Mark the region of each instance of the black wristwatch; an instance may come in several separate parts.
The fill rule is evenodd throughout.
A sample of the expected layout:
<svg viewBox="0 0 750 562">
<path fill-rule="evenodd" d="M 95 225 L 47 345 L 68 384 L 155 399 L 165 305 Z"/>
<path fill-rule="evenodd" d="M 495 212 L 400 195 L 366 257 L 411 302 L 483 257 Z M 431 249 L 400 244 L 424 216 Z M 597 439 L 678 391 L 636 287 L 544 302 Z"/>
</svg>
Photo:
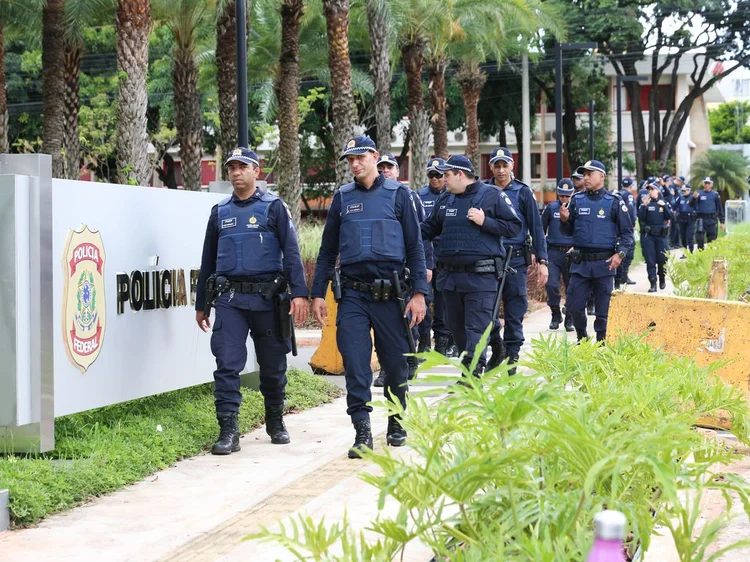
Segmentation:
<svg viewBox="0 0 750 562">
<path fill-rule="evenodd" d="M 548 260 L 543 258 L 540 259 L 536 261 L 541 265 L 546 265 L 548 264 Z"/>
<path fill-rule="evenodd" d="M 621 250 L 617 252 L 617 253 L 621 259 L 624 259 L 626 256 L 626 252 L 625 252 Z"/>
</svg>

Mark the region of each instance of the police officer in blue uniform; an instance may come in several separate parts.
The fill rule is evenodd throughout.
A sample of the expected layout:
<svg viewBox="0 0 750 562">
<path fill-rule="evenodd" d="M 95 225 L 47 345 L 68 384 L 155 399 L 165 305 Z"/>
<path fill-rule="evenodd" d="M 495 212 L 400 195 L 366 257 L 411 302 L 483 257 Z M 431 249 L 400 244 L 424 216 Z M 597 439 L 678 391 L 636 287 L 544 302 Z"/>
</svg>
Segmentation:
<svg viewBox="0 0 750 562">
<path fill-rule="evenodd" d="M 672 197 L 671 201 L 668 201 L 672 209 L 674 215 L 674 219 L 670 225 L 669 238 L 669 245 L 671 249 L 676 249 L 681 247 L 680 238 L 680 229 L 677 220 L 678 201 L 681 195 L 681 190 L 686 179 L 682 176 L 677 176 L 672 179 Z"/>
<path fill-rule="evenodd" d="M 650 285 L 648 292 L 656 292 L 657 275 L 658 271 L 659 288 L 663 290 L 666 288 L 665 271 L 666 256 L 668 251 L 668 224 L 673 218 L 672 208 L 663 198 L 658 184 L 654 183 L 649 186 L 649 194 L 648 199 L 644 198 L 638 212 L 638 220 L 640 228 L 642 253 L 646 262 L 648 278 Z"/>
<path fill-rule="evenodd" d="M 596 303 L 596 318 L 594 324 L 597 340 L 601 341 L 606 338 L 607 319 L 614 277 L 617 268 L 633 243 L 633 229 L 627 205 L 616 195 L 604 189 L 606 169 L 600 161 L 592 160 L 577 169 L 584 177 L 586 191 L 574 195 L 567 207 L 561 206 L 561 232 L 573 236 L 574 249 L 572 256 L 570 285 L 567 291 L 567 307 L 573 315 L 578 341 L 587 337 L 585 307 L 590 289 L 593 285 Z"/>
<path fill-rule="evenodd" d="M 680 236 L 681 247 L 688 249 L 692 253 L 694 250 L 695 210 L 691 204 L 692 198 L 692 190 L 690 184 L 685 184 L 681 186 L 681 193 L 676 203 L 677 218 L 676 220 Z"/>
<path fill-rule="evenodd" d="M 695 228 L 696 226 L 695 239 L 699 250 L 704 248 L 704 244 L 714 241 L 718 237 L 717 226 L 717 219 L 720 224 L 721 230 L 725 229 L 724 222 L 725 222 L 724 211 L 719 194 L 713 190 L 713 181 L 709 176 L 703 179 L 703 190 L 694 192 L 691 203 L 696 213 Z"/>
<path fill-rule="evenodd" d="M 432 313 L 429 307 L 424 321 L 419 325 L 420 335 L 420 351 L 426 341 L 428 350 L 430 339 L 430 329 L 434 333 L 435 345 L 435 351 L 447 356 L 453 346 L 453 339 L 445 320 L 444 299 L 441 291 L 437 290 L 436 281 L 437 271 L 433 268 L 431 283 L 433 298 Z M 437 200 L 445 191 L 445 175 L 437 168 L 445 164 L 445 160 L 435 156 L 428 161 L 427 169 L 428 185 L 421 187 L 418 191 L 428 218 L 433 211 Z M 437 254 L 440 238 L 439 236 L 432 240 L 433 251 Z"/>
<path fill-rule="evenodd" d="M 635 199 L 631 191 L 633 183 L 632 178 L 623 178 L 619 195 L 628 208 L 632 223 L 635 226 L 637 215 Z M 634 257 L 634 244 L 627 253 L 620 266 L 618 267 L 614 282 L 614 289 L 619 290 L 622 284 L 633 284 L 636 283 L 630 280 L 628 275 L 630 266 Z"/>
<path fill-rule="evenodd" d="M 560 229 L 560 207 L 567 204 L 574 192 L 573 182 L 569 179 L 565 178 L 559 182 L 556 190 L 558 199 L 546 206 L 541 216 L 542 226 L 547 235 L 546 240 L 549 259 L 548 269 L 549 273 L 546 286 L 547 296 L 547 303 L 551 310 L 552 318 L 549 326 L 549 330 L 556 330 L 563 321 L 560 305 L 561 297 L 560 288 L 562 279 L 567 287 L 569 283 L 569 269 L 566 261 L 573 244 L 572 236 L 563 235 Z M 566 308 L 564 323 L 566 331 L 570 332 L 574 331 L 573 318 Z"/>
<path fill-rule="evenodd" d="M 640 183 L 638 193 L 635 199 L 636 211 L 637 212 L 644 199 L 644 197 L 649 198 L 649 185 L 657 179 L 653 177 L 650 177 Z"/>
<path fill-rule="evenodd" d="M 312 288 L 313 311 L 318 322 L 323 324 L 327 316 L 325 297 L 328 281 L 337 278 L 335 271 L 336 259 L 340 258 L 340 285 L 332 287 L 335 295 L 340 291 L 337 315 L 337 345 L 343 359 L 347 391 L 347 410 L 355 429 L 355 441 L 348 454 L 350 458 L 360 458 L 363 450 L 372 449 L 372 432 L 370 420 L 372 371 L 370 365 L 372 351 L 371 328 L 374 332 L 376 352 L 381 366 L 386 373 L 385 398 L 398 399 L 404 407 L 407 389 L 408 369 L 406 354 L 410 352 L 404 318 L 410 319 L 410 328 L 422 321 L 425 314 L 425 296 L 428 292 L 424 252 L 416 208 L 408 189 L 398 182 L 384 178 L 377 170 L 379 154 L 373 141 L 367 136 L 355 136 L 345 144 L 340 159 L 347 160 L 355 181 L 342 186 L 334 195 L 326 220 Z M 395 416 L 388 419 L 387 441 L 392 447 L 405 444 L 406 433 Z M 399 278 L 399 285 L 405 291 L 405 268 L 409 268 L 412 295 L 403 312 L 396 298 L 394 271 Z"/>
<path fill-rule="evenodd" d="M 211 349 L 216 359 L 217 369 L 214 373 L 216 413 L 220 428 L 219 438 L 212 448 L 212 454 L 226 455 L 240 450 L 239 439 L 238 414 L 241 402 L 240 373 L 245 367 L 247 356 L 246 340 L 249 332 L 253 340 L 260 371 L 260 390 L 264 398 L 266 430 L 274 444 L 285 444 L 291 441 L 283 420 L 287 364 L 286 355 L 291 349 L 291 340 L 278 327 L 292 315 L 299 323 L 309 316 L 308 293 L 294 225 L 288 210 L 280 198 L 257 187 L 256 182 L 260 169 L 258 156 L 249 148 L 240 147 L 233 150 L 226 162 L 234 191 L 231 196 L 212 208 L 206 231 L 196 294 L 196 322 L 205 333 L 211 326 L 209 315 L 205 313 L 207 302 L 215 307 L 215 317 L 211 339 Z"/>
<path fill-rule="evenodd" d="M 447 322 L 460 353 L 467 352 L 462 362 L 469 367 L 482 335 L 489 325 L 494 324 L 495 301 L 498 297 L 499 282 L 504 272 L 504 255 L 503 238 L 514 236 L 520 230 L 521 222 L 507 194 L 478 180 L 470 160 L 466 156 L 456 155 L 436 167 L 446 175 L 447 191 L 438 198 L 434 210 L 422 226 L 423 236 L 428 239 L 441 238 L 437 252 L 438 288 L 444 294 Z M 474 374 L 479 377 L 484 370 L 486 350 L 482 349 Z"/>
<path fill-rule="evenodd" d="M 536 200 L 530 187 L 513 176 L 513 156 L 507 147 L 498 147 L 491 152 L 489 162 L 494 176 L 485 182 L 503 191 L 510 199 L 522 224 L 521 231 L 505 240 L 505 246 L 512 254 L 510 265 L 517 273 L 508 277 L 504 286 L 502 298 L 505 325 L 504 335 L 501 339 L 499 321 L 490 339 L 493 354 L 488 364 L 490 371 L 502 361 L 502 351 L 503 343 L 510 365 L 514 364 L 518 361 L 521 347 L 524 341 L 523 328 L 523 318 L 528 309 L 527 276 L 527 267 L 532 264 L 532 254 L 536 257 L 538 268 L 538 283 L 545 286 L 548 276 L 548 261 L 546 241 Z"/>
</svg>

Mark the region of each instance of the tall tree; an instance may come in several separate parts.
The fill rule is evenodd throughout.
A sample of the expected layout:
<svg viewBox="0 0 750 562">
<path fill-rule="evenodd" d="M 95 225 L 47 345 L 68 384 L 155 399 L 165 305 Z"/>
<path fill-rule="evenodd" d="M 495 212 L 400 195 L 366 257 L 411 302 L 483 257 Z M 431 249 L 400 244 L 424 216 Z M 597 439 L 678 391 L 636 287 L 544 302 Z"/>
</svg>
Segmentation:
<svg viewBox="0 0 750 562">
<path fill-rule="evenodd" d="M 716 144 L 750 144 L 750 102 L 742 101 L 732 101 L 734 102 L 723 103 L 713 110 L 709 111 L 709 121 L 711 132 L 712 141 Z"/>
<path fill-rule="evenodd" d="M 701 185 L 702 178 L 709 176 L 713 179 L 716 190 L 720 192 L 724 200 L 737 198 L 742 200 L 748 192 L 748 174 L 750 174 L 750 160 L 740 152 L 720 149 L 708 151 L 694 162 L 691 169 L 692 183 L 696 186 Z"/>
<path fill-rule="evenodd" d="M 196 191 L 201 189 L 201 164 L 203 152 L 203 119 L 200 94 L 198 87 L 198 73 L 196 44 L 201 24 L 206 23 L 207 9 L 207 0 L 159 0 L 153 4 L 157 10 L 157 17 L 169 27 L 174 38 L 172 79 L 173 77 L 175 125 L 179 142 L 182 178 L 184 189 Z"/>
<path fill-rule="evenodd" d="M 43 10 L 42 76 L 43 104 L 43 151 L 52 156 L 52 176 L 56 178 L 62 177 L 63 166 L 62 157 L 62 145 L 64 114 L 64 108 L 63 101 L 65 93 L 64 72 L 64 51 L 63 0 L 47 0 Z"/>
<path fill-rule="evenodd" d="M 376 119 L 377 143 L 379 150 L 384 153 L 390 153 L 392 140 L 390 84 L 391 80 L 389 45 L 389 16 L 388 3 L 382 0 L 365 0 L 371 49 L 371 72 L 373 77 L 375 114 Z"/>
<path fill-rule="evenodd" d="M 303 0 L 283 0 L 280 7 L 282 29 L 279 71 L 275 86 L 278 103 L 279 149 L 279 159 L 281 163 L 278 170 L 278 188 L 281 196 L 287 204 L 295 224 L 299 224 L 301 191 L 300 180 L 300 167 L 299 124 L 298 107 L 300 64 L 300 23 L 304 5 Z"/>
<path fill-rule="evenodd" d="M 116 12 L 116 49 L 119 83 L 117 133 L 117 159 L 119 182 L 124 183 L 133 183 L 144 186 L 149 184 L 149 163 L 147 149 L 147 123 L 146 114 L 148 102 L 146 83 L 148 68 L 148 39 L 152 22 L 150 0 L 118 0 Z"/>
<path fill-rule="evenodd" d="M 322 0 L 327 27 L 328 51 L 328 61 L 330 72 L 330 86 L 334 140 L 338 150 L 342 148 L 347 139 L 352 136 L 354 129 L 354 101 L 352 89 L 352 78 L 348 36 L 349 18 L 349 0 Z M 346 161 L 336 163 L 336 179 L 337 185 L 344 184 L 349 174 Z"/>
<path fill-rule="evenodd" d="M 238 142 L 238 129 L 236 63 L 237 48 L 236 37 L 236 11 L 235 0 L 224 0 L 218 4 L 217 12 L 216 35 L 216 70 L 220 127 L 219 144 L 223 153 L 227 154 Z M 222 166 L 222 179 L 228 180 L 227 169 Z"/>
</svg>

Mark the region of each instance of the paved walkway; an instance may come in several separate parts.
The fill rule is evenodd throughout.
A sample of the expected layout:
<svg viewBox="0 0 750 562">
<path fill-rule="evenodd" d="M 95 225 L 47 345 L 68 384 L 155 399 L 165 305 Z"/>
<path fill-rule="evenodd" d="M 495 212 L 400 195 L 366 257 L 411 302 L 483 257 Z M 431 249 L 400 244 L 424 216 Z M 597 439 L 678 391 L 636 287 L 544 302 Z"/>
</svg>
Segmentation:
<svg viewBox="0 0 750 562">
<path fill-rule="evenodd" d="M 324 516 L 329 524 L 343 519 L 345 511 L 354 528 L 364 528 L 377 514 L 377 491 L 360 480 L 358 473 L 376 469 L 370 463 L 345 458 L 345 453 L 353 439 L 353 431 L 345 410 L 345 399 L 341 398 L 332 403 L 285 418 L 293 441 L 288 447 L 271 445 L 262 427 L 241 439 L 242 451 L 227 457 L 204 455 L 183 461 L 117 493 L 95 500 L 85 506 L 48 518 L 35 528 L 0 534 L 0 561 L 5 562 L 57 562 L 93 560 L 101 562 L 149 561 L 214 562 L 294 560 L 286 551 L 273 544 L 241 540 L 245 535 L 258 531 L 261 525 L 271 526 L 293 514 L 305 513 L 317 520 Z M 540 334 L 548 333 L 549 308 L 543 307 L 528 316 L 524 324 L 527 344 Z M 376 447 L 383 447 L 386 417 L 377 409 L 373 419 Z M 403 561 L 425 562 L 431 558 L 430 551 L 416 544 L 404 556 Z M 628 291 L 645 291 L 648 287 L 644 266 L 640 265 L 630 275 L 639 282 Z M 303 346 L 295 364 L 305 369 L 313 348 Z M 316 331 L 304 331 L 304 341 L 316 339 Z M 409 447 L 396 450 L 398 454 L 409 455 Z M 385 510 L 396 510 L 395 503 L 387 502 Z M 450 372 L 451 368 L 443 367 L 436 371 Z"/>
</svg>

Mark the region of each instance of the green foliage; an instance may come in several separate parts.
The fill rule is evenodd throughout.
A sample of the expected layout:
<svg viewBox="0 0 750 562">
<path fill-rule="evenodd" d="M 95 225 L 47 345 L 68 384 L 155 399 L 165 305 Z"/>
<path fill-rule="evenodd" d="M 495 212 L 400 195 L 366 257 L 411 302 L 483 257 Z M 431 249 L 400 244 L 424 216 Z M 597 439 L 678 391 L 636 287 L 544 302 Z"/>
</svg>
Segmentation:
<svg viewBox="0 0 750 562">
<path fill-rule="evenodd" d="M 747 123 L 750 118 L 750 102 L 740 101 L 734 101 L 719 105 L 716 109 L 710 110 L 708 115 L 711 134 L 714 144 L 745 144 L 750 143 L 750 125 Z"/>
<path fill-rule="evenodd" d="M 217 434 L 212 384 L 198 386 L 59 418 L 55 424 L 56 450 L 42 455 L 7 455 L 0 458 L 0 488 L 10 489 L 10 512 L 14 527 L 29 525 L 49 515 L 75 506 L 90 499 L 116 490 L 153 472 L 167 467 L 184 458 L 202 453 L 210 446 Z M 293 411 L 304 410 L 330 401 L 341 393 L 323 378 L 296 370 L 290 370 L 287 391 L 287 407 Z M 263 399 L 259 392 L 242 388 L 243 398 L 240 414 L 240 430 L 244 433 L 259 425 L 264 417 Z"/>
<path fill-rule="evenodd" d="M 305 222 L 300 226 L 298 234 L 299 244 L 301 257 L 303 262 L 315 262 L 320 248 L 324 226 L 320 223 L 314 222 Z"/>
<path fill-rule="evenodd" d="M 728 263 L 728 300 L 738 300 L 750 287 L 750 262 L 747 258 L 750 254 L 750 231 L 746 226 L 745 231 L 734 232 L 728 236 L 721 237 L 705 246 L 704 250 L 698 250 L 692 253 L 688 253 L 686 259 L 682 260 L 672 256 L 668 263 L 668 272 L 674 284 L 676 295 L 697 298 L 707 298 L 707 294 L 711 268 L 713 261 L 726 259 Z"/>
<path fill-rule="evenodd" d="M 697 187 L 705 176 L 710 176 L 714 182 L 714 188 L 726 198 L 732 199 L 743 198 L 748 189 L 748 176 L 750 172 L 750 161 L 740 152 L 722 149 L 709 150 L 695 161 L 691 168 L 691 183 Z"/>
<path fill-rule="evenodd" d="M 281 542 L 300 560 L 391 561 L 413 540 L 430 547 L 439 561 L 528 560 L 562 561 L 583 560 L 593 541 L 593 516 L 606 507 L 626 513 L 632 538 L 627 544 L 631 556 L 638 545 L 647 548 L 656 525 L 668 528 L 675 537 L 681 561 L 695 561 L 716 538 L 719 529 L 727 520 L 734 494 L 750 517 L 750 484 L 720 472 L 723 465 L 738 457 L 717 441 L 705 438 L 691 427 L 699 417 L 722 410 L 729 413 L 736 436 L 745 443 L 749 442 L 750 412 L 742 392 L 719 380 L 710 370 L 650 347 L 642 339 L 629 337 L 604 347 L 592 343 L 579 345 L 556 338 L 536 340 L 525 364 L 535 375 L 508 377 L 506 365 L 478 380 L 468 376 L 466 386 L 453 386 L 446 399 L 427 400 L 442 389 L 411 394 L 403 423 L 409 434 L 410 454 L 371 453 L 366 456 L 381 469 L 361 477 L 380 491 L 379 508 L 391 497 L 401 506 L 396 516 L 388 517 L 382 512 L 367 530 L 377 541 L 349 528 L 347 521 L 329 527 L 302 516 L 274 533 L 266 529 L 254 537 Z M 725 492 L 727 512 L 697 533 L 698 503 L 704 492 L 715 489 Z M 449 362 L 468 374 L 457 359 L 448 360 L 434 352 L 427 352 L 423 370 Z M 427 376 L 426 381 L 445 382 L 445 377 Z M 388 403 L 389 410 L 399 413 L 400 405 Z M 746 539 L 728 548 L 747 545 Z"/>
</svg>

